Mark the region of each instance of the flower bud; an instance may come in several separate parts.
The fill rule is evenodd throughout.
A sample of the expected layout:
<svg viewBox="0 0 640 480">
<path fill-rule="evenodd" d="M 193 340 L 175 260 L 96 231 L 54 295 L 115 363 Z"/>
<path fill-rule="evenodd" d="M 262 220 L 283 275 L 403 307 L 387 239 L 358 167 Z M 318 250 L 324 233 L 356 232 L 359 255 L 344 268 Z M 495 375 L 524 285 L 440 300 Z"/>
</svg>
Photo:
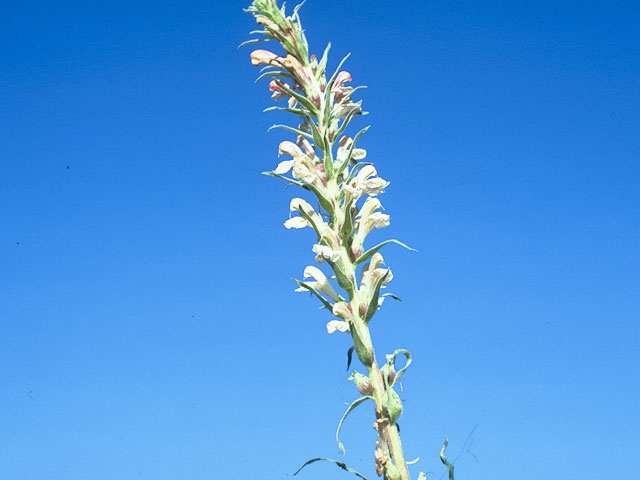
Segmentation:
<svg viewBox="0 0 640 480">
<path fill-rule="evenodd" d="M 267 50 L 259 49 L 260 50 L 255 50 L 250 54 L 251 60 L 252 65 L 256 66 L 264 64 L 267 65 L 272 65 L 276 64 L 281 58 L 276 54 Z"/>
<path fill-rule="evenodd" d="M 399 469 L 389 460 L 384 467 L 384 480 L 402 480 L 402 475 Z"/>
<path fill-rule="evenodd" d="M 371 367 L 373 363 L 374 355 L 372 349 L 362 340 L 361 335 L 360 329 L 355 324 L 352 330 L 352 336 L 356 352 L 361 363 L 367 367 Z"/>
<path fill-rule="evenodd" d="M 390 386 L 387 390 L 386 395 L 385 402 L 384 402 L 390 422 L 394 424 L 401 414 L 403 409 L 401 400 L 397 393 Z"/>
<path fill-rule="evenodd" d="M 366 395 L 373 395 L 373 390 L 372 383 L 368 377 L 356 371 L 354 371 L 352 375 L 348 378 L 355 383 L 358 390 L 361 394 Z"/>
<path fill-rule="evenodd" d="M 391 387 L 395 383 L 396 372 L 394 367 L 392 363 L 386 362 L 380 370 L 383 381 L 385 384 Z"/>
</svg>

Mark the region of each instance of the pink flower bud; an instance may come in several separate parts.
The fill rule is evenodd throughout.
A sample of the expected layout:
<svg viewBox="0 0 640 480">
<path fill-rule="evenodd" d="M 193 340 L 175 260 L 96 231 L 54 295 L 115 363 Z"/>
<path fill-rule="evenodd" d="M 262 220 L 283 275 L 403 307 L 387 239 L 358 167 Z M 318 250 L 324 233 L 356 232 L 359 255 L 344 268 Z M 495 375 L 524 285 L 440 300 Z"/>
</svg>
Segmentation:
<svg viewBox="0 0 640 480">
<path fill-rule="evenodd" d="M 350 73 L 346 71 L 342 71 L 340 72 L 339 72 L 335 80 L 334 84 L 334 88 L 339 87 L 346 82 L 351 82 L 352 79 Z"/>
</svg>

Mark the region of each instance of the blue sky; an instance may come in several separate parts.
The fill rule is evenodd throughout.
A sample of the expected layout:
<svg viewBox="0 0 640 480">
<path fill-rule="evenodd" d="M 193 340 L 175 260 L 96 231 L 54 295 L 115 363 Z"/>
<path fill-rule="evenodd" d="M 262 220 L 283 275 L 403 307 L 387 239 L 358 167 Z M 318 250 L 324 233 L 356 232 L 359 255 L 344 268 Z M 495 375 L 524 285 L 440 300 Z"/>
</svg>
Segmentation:
<svg viewBox="0 0 640 480">
<path fill-rule="evenodd" d="M 288 479 L 300 463 L 313 456 L 339 457 L 333 434 L 347 403 L 357 397 L 345 370 L 348 337 L 326 334 L 327 315 L 307 295 L 293 294 L 293 281 L 313 259 L 311 232 L 284 230 L 289 198 L 299 193 L 258 173 L 276 166 L 277 144 L 288 136 L 265 129 L 283 118 L 260 111 L 271 104 L 266 84 L 254 85 L 248 50 L 235 50 L 254 26 L 242 2 L 111 2 L 107 4 L 14 2 L 0 18 L 0 343 L 0 466 L 6 479 Z M 437 454 L 446 435 L 458 479 L 633 478 L 640 476 L 640 386 L 638 382 L 640 328 L 640 42 L 637 6 L 629 2 L 382 2 L 309 0 L 300 12 L 313 51 L 320 53 L 329 39 L 333 44 L 330 67 L 350 50 L 347 68 L 361 91 L 371 128 L 361 142 L 390 186 L 382 198 L 392 226 L 371 236 L 373 241 L 395 236 L 418 249 L 418 254 L 390 246 L 384 256 L 396 275 L 390 287 L 403 303 L 387 303 L 371 325 L 379 356 L 403 346 L 415 355 L 403 384 L 404 414 L 400 421 L 407 457 L 422 457 L 412 472 L 427 471 L 431 480 L 445 474 Z M 343 429 L 347 463 L 374 479 L 372 410 L 364 405 L 354 412 Z M 350 478 L 330 464 L 312 464 L 301 479 Z"/>
</svg>

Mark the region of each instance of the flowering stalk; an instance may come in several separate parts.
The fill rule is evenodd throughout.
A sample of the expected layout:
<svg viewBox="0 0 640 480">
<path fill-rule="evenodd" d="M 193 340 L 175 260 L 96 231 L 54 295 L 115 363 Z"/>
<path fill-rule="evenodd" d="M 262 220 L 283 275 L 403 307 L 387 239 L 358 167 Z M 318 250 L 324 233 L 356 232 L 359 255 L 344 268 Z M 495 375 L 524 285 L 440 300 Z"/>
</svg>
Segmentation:
<svg viewBox="0 0 640 480">
<path fill-rule="evenodd" d="M 265 110 L 281 110 L 300 117 L 300 123 L 294 126 L 273 125 L 295 134 L 295 141 L 282 141 L 279 146 L 279 155 L 287 155 L 273 170 L 264 173 L 300 187 L 314 195 L 319 207 L 315 208 L 303 198 L 293 198 L 290 203 L 290 218 L 283 223 L 287 229 L 311 228 L 318 238 L 312 248 L 317 263 L 328 265 L 332 270 L 337 286 L 317 266 L 306 266 L 296 291 L 310 291 L 335 317 L 326 324 L 328 333 L 343 332 L 351 334 L 353 345 L 348 358 L 354 350 L 367 371 L 367 375 L 354 371 L 351 378 L 362 396 L 351 404 L 339 424 L 336 436 L 339 448 L 344 454 L 344 448 L 339 438 L 340 427 L 351 410 L 368 399 L 374 401 L 376 418 L 374 425 L 377 435 L 374 451 L 376 473 L 388 480 L 410 480 L 397 423 L 402 411 L 402 403 L 394 388 L 411 362 L 411 354 L 406 350 L 400 349 L 387 356 L 381 367 L 376 358 L 369 329 L 370 322 L 387 297 L 398 299 L 394 294 L 380 294 L 393 278 L 391 270 L 385 266 L 380 250 L 387 244 L 394 243 L 410 248 L 395 239 L 385 241 L 368 249 L 364 245 L 368 234 L 374 229 L 388 226 L 390 217 L 381 211 L 382 206 L 378 197 L 390 183 L 379 177 L 374 166 L 365 160 L 367 151 L 355 145 L 369 127 L 362 128 L 352 138 L 344 132 L 355 118 L 364 114 L 361 100 L 356 101 L 351 97 L 360 87 L 349 86 L 352 79 L 350 73 L 340 69 L 348 56 L 343 59 L 334 73 L 327 78 L 326 69 L 330 44 L 319 59 L 314 55 L 309 56 L 309 48 L 298 16 L 299 4 L 288 17 L 283 6 L 279 8 L 276 0 L 254 0 L 248 10 L 263 29 L 250 32 L 261 36 L 241 45 L 275 41 L 285 50 L 281 55 L 261 48 L 251 52 L 251 64 L 264 67 L 257 80 L 268 78 L 273 100 L 285 102 L 283 106 L 273 106 Z M 396 372 L 395 365 L 398 355 L 405 356 L 405 366 Z"/>
</svg>

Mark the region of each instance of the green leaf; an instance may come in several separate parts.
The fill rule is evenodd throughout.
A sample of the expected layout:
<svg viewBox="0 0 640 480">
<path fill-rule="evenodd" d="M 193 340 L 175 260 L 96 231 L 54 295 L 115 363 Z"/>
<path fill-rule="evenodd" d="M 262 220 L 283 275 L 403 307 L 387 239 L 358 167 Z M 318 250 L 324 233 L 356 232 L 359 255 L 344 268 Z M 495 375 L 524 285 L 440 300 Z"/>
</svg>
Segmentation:
<svg viewBox="0 0 640 480">
<path fill-rule="evenodd" d="M 295 91 L 290 88 L 285 84 L 281 82 L 278 82 L 279 87 L 287 94 L 295 98 L 298 102 L 304 106 L 311 112 L 314 114 L 317 112 L 317 107 L 309 100 L 303 95 Z"/>
<path fill-rule="evenodd" d="M 314 295 L 322 302 L 325 307 L 331 311 L 332 311 L 333 305 L 322 296 L 319 291 L 305 282 L 295 279 L 294 280 L 299 286 L 304 288 Z"/>
<path fill-rule="evenodd" d="M 338 446 L 343 456 L 346 452 L 344 446 L 340 440 L 339 436 L 342 425 L 344 421 L 350 412 L 356 407 L 368 399 L 372 399 L 373 398 L 368 396 L 364 396 L 357 399 L 350 404 L 341 419 L 338 426 L 336 433 L 336 439 Z"/>
<path fill-rule="evenodd" d="M 370 165 L 375 165 L 371 162 L 357 162 L 353 167 L 349 173 L 349 174 L 345 180 L 344 183 L 349 183 L 360 169 L 365 166 Z"/>
<path fill-rule="evenodd" d="M 383 297 L 389 297 L 399 302 L 402 302 L 401 298 L 398 296 L 394 294 L 390 293 L 386 293 L 381 296 Z"/>
<path fill-rule="evenodd" d="M 328 59 L 328 55 L 331 48 L 331 42 L 329 42 L 326 47 L 320 60 L 318 64 L 318 69 L 317 71 L 318 79 L 320 78 L 323 72 L 326 68 L 326 66 Z"/>
<path fill-rule="evenodd" d="M 355 116 L 355 115 L 359 114 L 358 109 L 354 107 L 346 116 L 342 121 L 342 123 L 335 134 L 335 138 L 339 138 L 343 133 L 351 121 Z"/>
<path fill-rule="evenodd" d="M 255 39 L 251 39 L 243 42 L 239 45 L 238 45 L 237 49 L 239 49 L 245 46 L 247 46 L 252 44 L 261 43 L 272 41 L 272 39 L 270 38 L 259 38 Z"/>
<path fill-rule="evenodd" d="M 353 294 L 354 286 L 351 279 L 344 274 L 339 268 L 337 268 L 333 262 L 328 262 L 333 269 L 339 286 L 345 290 L 350 294 Z"/>
<path fill-rule="evenodd" d="M 289 113 L 296 114 L 294 115 L 306 116 L 307 114 L 306 110 L 284 107 L 276 106 L 273 106 L 263 109 L 263 113 L 265 113 L 271 111 L 283 111 Z"/>
<path fill-rule="evenodd" d="M 313 140 L 313 136 L 309 133 L 296 128 L 281 124 L 276 124 L 268 128 L 268 132 L 269 131 L 276 128 L 281 128 L 285 130 L 290 131 L 297 134 L 305 137 L 309 139 Z"/>
<path fill-rule="evenodd" d="M 327 83 L 327 86 L 325 90 L 329 96 L 332 88 L 340 69 L 347 59 L 350 57 L 351 53 L 347 53 L 347 54 L 339 63 L 336 69 L 331 77 Z"/>
<path fill-rule="evenodd" d="M 324 198 L 324 197 L 316 186 L 307 184 L 306 186 L 314 193 L 320 205 L 330 216 L 334 216 L 334 208 L 328 200 Z"/>
<path fill-rule="evenodd" d="M 345 220 L 341 230 L 341 235 L 345 245 L 347 241 L 352 233 L 353 227 L 353 218 L 352 209 L 353 199 L 344 207 L 345 215 Z"/>
<path fill-rule="evenodd" d="M 306 3 L 306 0 L 303 0 L 303 1 L 294 7 L 292 15 L 297 17 L 299 9 Z"/>
<path fill-rule="evenodd" d="M 312 117 L 307 114 L 305 116 L 308 124 L 311 129 L 314 143 L 324 151 L 325 151 L 324 140 L 316 124 L 313 120 Z"/>
<path fill-rule="evenodd" d="M 454 466 L 446 459 L 445 455 L 445 451 L 448 444 L 448 436 L 444 441 L 443 445 L 440 451 L 440 458 L 443 464 L 448 468 L 449 474 L 449 480 L 454 480 Z"/>
<path fill-rule="evenodd" d="M 303 218 L 308 222 L 310 223 L 315 232 L 317 236 L 318 240 L 322 237 L 319 230 L 317 226 L 311 217 L 302 209 L 298 209 L 298 211 Z"/>
<path fill-rule="evenodd" d="M 409 351 L 405 349 L 398 349 L 394 351 L 391 357 L 392 358 L 391 362 L 395 365 L 395 359 L 398 354 L 401 354 L 405 356 L 406 360 L 404 367 L 397 371 L 393 382 L 391 386 L 395 385 L 403 374 L 408 368 L 412 362 L 412 357 Z"/>
<path fill-rule="evenodd" d="M 306 461 L 293 475 L 297 475 L 302 469 L 308 465 L 317 461 L 328 461 L 336 464 L 340 468 L 351 473 L 352 473 L 363 480 L 369 480 L 365 476 L 353 469 L 349 467 L 344 463 L 331 458 L 323 457 L 317 457 Z"/>
<path fill-rule="evenodd" d="M 259 75 L 256 79 L 254 83 L 256 83 L 263 79 L 267 77 L 280 78 L 293 78 L 293 77 L 290 73 L 284 72 L 280 70 L 274 70 L 266 72 L 265 72 Z"/>
<path fill-rule="evenodd" d="M 348 349 L 347 356 L 347 366 L 346 370 L 349 370 L 350 366 L 352 362 L 353 353 L 356 347 L 352 346 Z"/>
<path fill-rule="evenodd" d="M 382 285 L 384 281 L 390 273 L 389 268 L 386 273 L 382 277 L 377 280 L 369 305 L 364 316 L 364 321 L 366 325 L 373 316 L 378 309 L 379 301 L 379 293 Z"/>
<path fill-rule="evenodd" d="M 264 175 L 273 177 L 278 178 L 284 180 L 289 183 L 303 188 L 308 190 L 309 188 L 304 183 L 294 179 L 289 178 L 281 174 L 276 173 L 272 171 L 267 171 L 263 172 L 260 172 Z"/>
<path fill-rule="evenodd" d="M 407 249 L 416 252 L 418 251 L 414 249 L 399 241 L 395 239 L 391 239 L 382 242 L 368 250 L 355 260 L 355 266 L 367 260 L 373 256 L 376 252 L 386 245 L 393 243 L 401 246 Z"/>
<path fill-rule="evenodd" d="M 370 127 L 370 124 L 359 131 L 355 136 L 350 147 L 348 154 L 346 158 L 340 166 L 338 170 L 338 174 L 342 172 L 348 165 L 351 159 L 353 150 L 358 140 L 363 134 L 367 132 Z M 363 166 L 367 164 L 372 164 L 367 162 L 360 162 Z M 352 172 L 349 176 L 349 181 L 351 177 Z"/>
</svg>

